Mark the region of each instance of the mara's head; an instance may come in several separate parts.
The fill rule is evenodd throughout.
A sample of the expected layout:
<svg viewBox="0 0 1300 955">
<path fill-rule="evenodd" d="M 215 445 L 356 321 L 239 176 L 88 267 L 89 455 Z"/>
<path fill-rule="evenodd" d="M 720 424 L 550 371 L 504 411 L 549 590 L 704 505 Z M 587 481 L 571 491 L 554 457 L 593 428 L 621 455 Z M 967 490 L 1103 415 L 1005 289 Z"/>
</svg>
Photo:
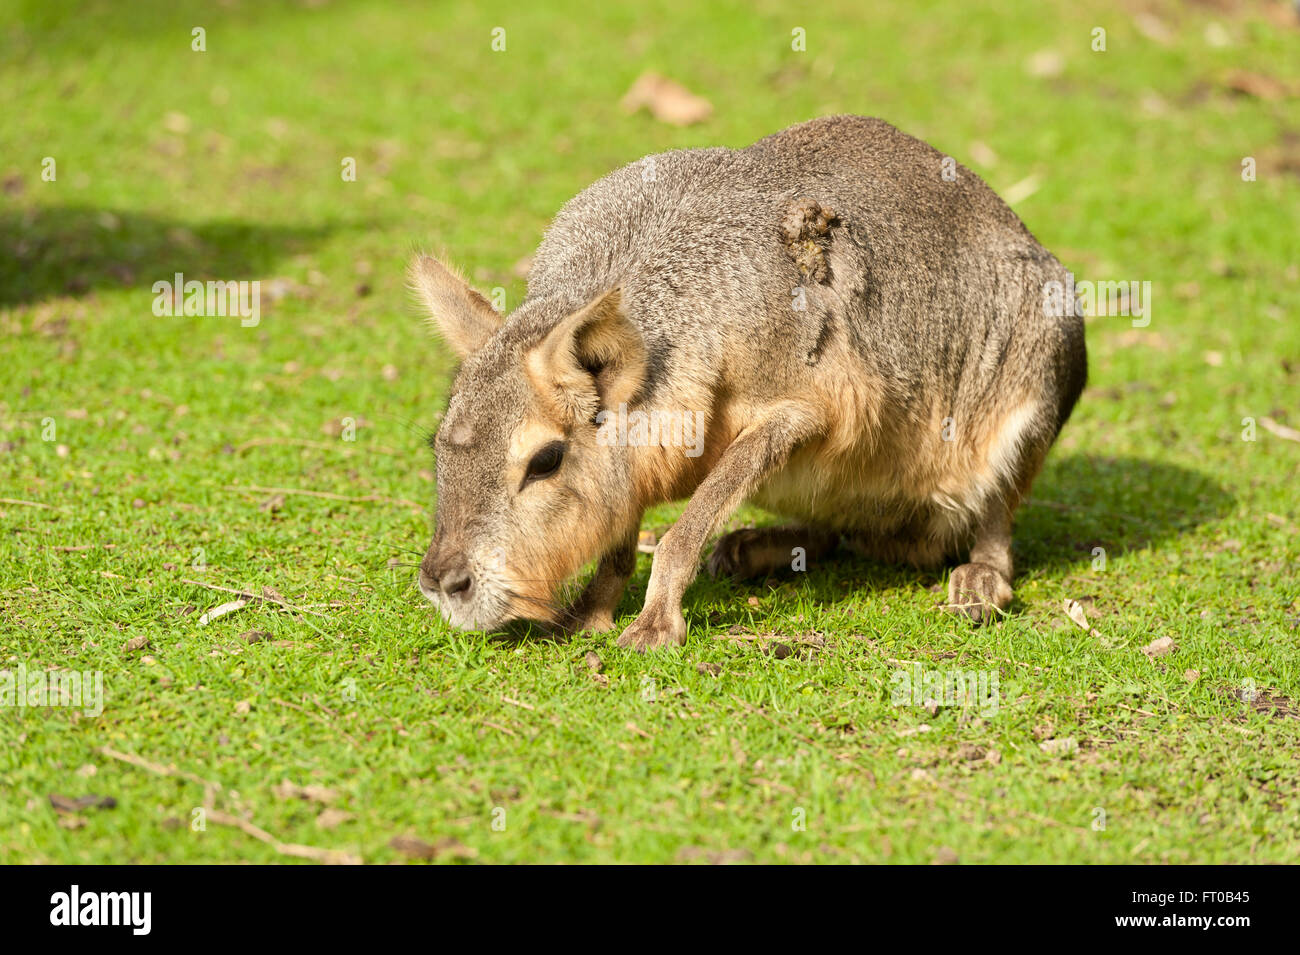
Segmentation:
<svg viewBox="0 0 1300 955">
<path fill-rule="evenodd" d="M 465 629 L 490 629 L 515 618 L 560 621 L 555 600 L 561 584 L 605 549 L 610 538 L 639 516 L 626 449 L 600 439 L 599 412 L 630 401 L 643 385 L 647 354 L 639 332 L 623 313 L 619 289 L 610 289 L 577 308 L 542 299 L 528 301 L 505 322 L 484 297 L 435 259 L 420 255 L 411 265 L 411 281 L 438 334 L 462 361 L 435 439 L 437 502 L 434 536 L 419 570 L 419 589 L 451 625 Z"/>
</svg>

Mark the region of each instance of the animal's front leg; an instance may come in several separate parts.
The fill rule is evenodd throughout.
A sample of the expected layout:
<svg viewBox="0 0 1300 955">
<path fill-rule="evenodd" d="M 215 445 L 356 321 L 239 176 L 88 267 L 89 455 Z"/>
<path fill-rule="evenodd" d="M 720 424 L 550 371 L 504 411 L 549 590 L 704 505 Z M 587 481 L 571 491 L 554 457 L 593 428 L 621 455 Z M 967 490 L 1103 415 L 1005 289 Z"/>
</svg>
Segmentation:
<svg viewBox="0 0 1300 955">
<path fill-rule="evenodd" d="M 976 534 L 976 540 L 967 563 L 954 568 L 949 579 L 949 611 L 969 617 L 976 624 L 990 622 L 1010 605 L 1012 597 L 1011 580 L 1013 571 L 1012 560 L 1011 511 L 1000 501 L 990 504 Z"/>
<path fill-rule="evenodd" d="M 685 643 L 686 625 L 681 609 L 682 595 L 697 573 L 702 548 L 713 531 L 773 472 L 782 466 L 795 448 L 821 430 L 816 413 L 801 405 L 786 404 L 771 409 L 734 439 L 696 490 L 680 519 L 662 538 L 656 550 L 643 611 L 618 639 L 618 645 L 640 651 Z"/>
<path fill-rule="evenodd" d="M 629 580 L 635 570 L 639 521 L 628 532 L 624 533 L 616 545 L 602 557 L 592 578 L 564 616 L 563 625 L 566 632 L 575 633 L 586 630 L 604 632 L 613 628 L 613 615 Z"/>
</svg>

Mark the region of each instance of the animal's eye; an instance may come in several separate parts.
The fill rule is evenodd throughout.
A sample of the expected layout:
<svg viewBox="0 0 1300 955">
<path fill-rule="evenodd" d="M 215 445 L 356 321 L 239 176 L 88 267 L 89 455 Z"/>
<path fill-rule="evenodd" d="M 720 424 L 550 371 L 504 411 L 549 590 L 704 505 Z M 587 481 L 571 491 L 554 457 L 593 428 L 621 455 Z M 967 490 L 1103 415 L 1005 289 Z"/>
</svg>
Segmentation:
<svg viewBox="0 0 1300 955">
<path fill-rule="evenodd" d="M 564 453 L 564 444 L 558 440 L 546 445 L 537 452 L 528 463 L 524 483 L 549 477 L 557 471 L 563 459 Z"/>
</svg>

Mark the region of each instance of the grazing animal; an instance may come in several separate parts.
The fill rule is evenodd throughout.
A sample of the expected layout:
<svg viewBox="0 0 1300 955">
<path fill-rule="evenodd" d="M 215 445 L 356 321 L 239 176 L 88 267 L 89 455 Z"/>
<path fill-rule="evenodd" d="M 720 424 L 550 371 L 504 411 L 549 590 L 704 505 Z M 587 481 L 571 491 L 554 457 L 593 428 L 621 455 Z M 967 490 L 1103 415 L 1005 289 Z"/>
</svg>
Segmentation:
<svg viewBox="0 0 1300 955">
<path fill-rule="evenodd" d="M 1085 385 L 1084 325 L 1076 309 L 1045 308 L 1045 286 L 1066 282 L 1066 271 L 980 177 L 880 119 L 836 115 L 797 125 L 741 149 L 713 148 L 667 152 L 634 162 L 588 187 L 561 209 L 533 258 L 526 299 L 505 319 L 448 267 L 425 255 L 411 263 L 411 282 L 441 335 L 462 360 L 436 439 L 437 527 L 419 572 L 419 588 L 453 626 L 488 629 L 518 617 L 604 632 L 634 569 L 640 519 L 652 504 L 689 498 L 683 514 L 657 545 L 643 609 L 617 641 L 639 651 L 685 642 L 687 629 L 680 604 L 711 536 L 745 499 L 793 522 L 789 526 L 736 530 L 718 540 L 707 565 L 718 576 L 757 577 L 827 556 L 841 544 L 876 559 L 930 566 L 965 557 L 949 576 L 948 606 L 980 623 L 1008 607 L 1012 594 L 1012 517 Z M 594 559 L 595 573 L 571 607 L 555 605 L 559 586 Z"/>
</svg>

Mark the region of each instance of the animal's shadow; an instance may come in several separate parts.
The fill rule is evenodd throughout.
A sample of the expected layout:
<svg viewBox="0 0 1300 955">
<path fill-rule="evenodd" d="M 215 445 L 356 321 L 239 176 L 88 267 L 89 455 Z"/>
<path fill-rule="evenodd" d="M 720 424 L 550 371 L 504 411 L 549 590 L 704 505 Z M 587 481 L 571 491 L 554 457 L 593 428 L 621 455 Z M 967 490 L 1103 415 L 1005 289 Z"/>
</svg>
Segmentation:
<svg viewBox="0 0 1300 955">
<path fill-rule="evenodd" d="M 282 258 L 305 251 L 328 234 L 328 228 L 257 225 L 236 220 L 192 223 L 133 212 L 83 206 L 30 206 L 0 210 L 0 307 L 37 303 L 56 296 L 81 296 L 97 289 L 150 288 L 155 281 L 173 281 L 175 273 L 182 273 L 186 280 L 233 280 L 262 277 Z"/>
<path fill-rule="evenodd" d="M 1103 555 L 1107 560 L 1133 550 L 1164 544 L 1194 528 L 1225 516 L 1235 504 L 1235 498 L 1209 475 L 1177 465 L 1137 458 L 1076 454 L 1050 458 L 1031 495 L 1017 513 L 1014 535 L 1014 550 L 1018 572 L 1036 570 L 1051 573 L 1092 563 Z"/>
<path fill-rule="evenodd" d="M 1224 516 L 1235 502 L 1232 495 L 1210 477 L 1183 466 L 1137 458 L 1075 454 L 1052 457 L 1035 483 L 1031 495 L 1017 511 L 1013 545 L 1017 576 L 1027 573 L 1061 575 L 1136 550 L 1165 543 L 1195 527 Z M 927 570 L 878 563 L 850 555 L 842 549 L 806 571 L 782 576 L 819 604 L 832 605 L 855 591 L 903 585 L 932 586 L 943 577 L 943 569 Z M 747 623 L 751 614 L 743 599 L 709 617 L 714 624 Z M 649 574 L 640 573 L 619 612 L 636 614 Z M 683 605 L 688 613 L 707 585 L 697 581 L 688 591 Z M 729 583 L 740 594 L 753 592 L 753 581 Z"/>
</svg>

